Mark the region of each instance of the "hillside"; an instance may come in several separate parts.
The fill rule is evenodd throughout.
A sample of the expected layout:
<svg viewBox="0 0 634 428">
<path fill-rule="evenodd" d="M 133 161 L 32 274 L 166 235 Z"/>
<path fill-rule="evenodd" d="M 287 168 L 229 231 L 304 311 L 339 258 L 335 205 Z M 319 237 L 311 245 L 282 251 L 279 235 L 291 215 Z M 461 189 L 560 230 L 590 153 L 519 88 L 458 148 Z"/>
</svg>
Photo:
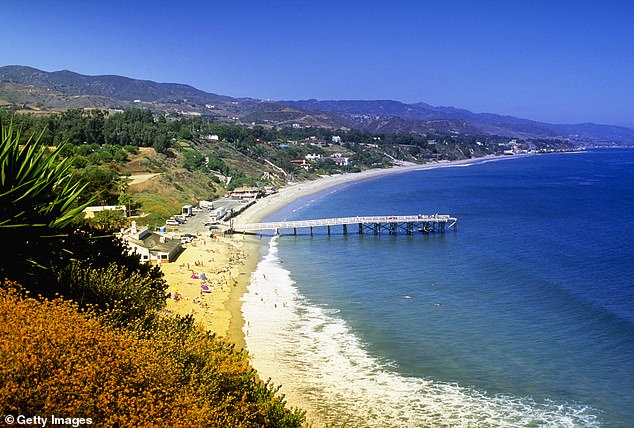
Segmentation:
<svg viewBox="0 0 634 428">
<path fill-rule="evenodd" d="M 0 68 L 0 80 L 50 91 L 62 93 L 67 95 L 104 97 L 122 101 L 132 101 L 139 99 L 148 102 L 171 102 L 177 99 L 188 99 L 195 103 L 208 103 L 233 101 L 232 98 L 204 92 L 187 85 L 172 83 L 158 83 L 146 80 L 140 80 L 114 75 L 92 76 L 83 75 L 67 70 L 52 72 L 45 72 L 34 68 L 22 66 L 7 66 Z"/>
<path fill-rule="evenodd" d="M 597 143 L 634 143 L 634 129 L 624 127 L 589 123 L 577 124 L 552 124 L 509 116 L 486 113 L 474 113 L 468 110 L 451 107 L 435 107 L 425 103 L 407 104 L 396 101 L 386 100 L 366 101 L 362 100 L 320 101 L 314 99 L 302 101 L 284 101 L 284 103 L 303 109 L 318 112 L 328 112 L 343 115 L 356 124 L 354 127 L 372 132 L 389 132 L 381 129 L 390 130 L 395 126 L 389 122 L 401 124 L 396 128 L 399 132 L 421 133 L 448 132 L 457 132 L 470 135 L 485 134 L 524 138 L 558 138 L 586 143 L 590 141 Z M 394 122 L 394 117 L 402 120 Z"/>
<path fill-rule="evenodd" d="M 68 70 L 48 72 L 25 66 L 12 65 L 0 67 L 0 107 L 19 109 L 34 112 L 64 110 L 71 108 L 94 108 L 118 110 L 135 107 L 186 117 L 202 117 L 233 124 L 251 126 L 255 124 L 269 128 L 282 127 L 318 127 L 330 129 L 353 129 L 376 133 L 409 133 L 413 134 L 448 133 L 467 135 L 495 135 L 514 138 L 540 138 L 561 139 L 587 145 L 625 145 L 634 143 L 634 130 L 629 128 L 588 123 L 580 124 L 551 124 L 509 116 L 486 113 L 476 113 L 455 107 L 437 107 L 424 103 L 407 104 L 391 100 L 376 100 L 366 101 L 352 100 L 330 101 L 307 100 L 301 101 L 265 101 L 249 98 L 236 98 L 205 92 L 188 85 L 176 83 L 160 83 L 114 75 L 92 76 L 83 75 Z"/>
</svg>

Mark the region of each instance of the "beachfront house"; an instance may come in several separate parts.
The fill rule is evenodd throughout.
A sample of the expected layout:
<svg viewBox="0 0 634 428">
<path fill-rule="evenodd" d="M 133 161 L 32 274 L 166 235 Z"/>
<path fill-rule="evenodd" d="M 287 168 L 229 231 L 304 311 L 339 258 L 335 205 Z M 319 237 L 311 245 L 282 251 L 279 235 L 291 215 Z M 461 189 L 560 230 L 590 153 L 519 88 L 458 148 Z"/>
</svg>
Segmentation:
<svg viewBox="0 0 634 428">
<path fill-rule="evenodd" d="M 126 243 L 131 254 L 139 254 L 142 262 L 153 264 L 169 263 L 175 260 L 182 250 L 181 239 L 171 239 L 162 234 L 152 232 L 145 228 L 138 229 L 134 220 L 130 228 L 121 231 L 120 236 Z"/>
<path fill-rule="evenodd" d="M 230 197 L 234 199 L 255 199 L 261 197 L 264 193 L 262 189 L 255 187 L 240 187 L 235 189 L 230 193 Z"/>
<path fill-rule="evenodd" d="M 264 191 L 266 196 L 274 194 L 278 192 L 277 187 L 270 185 L 268 185 L 264 187 Z"/>
</svg>

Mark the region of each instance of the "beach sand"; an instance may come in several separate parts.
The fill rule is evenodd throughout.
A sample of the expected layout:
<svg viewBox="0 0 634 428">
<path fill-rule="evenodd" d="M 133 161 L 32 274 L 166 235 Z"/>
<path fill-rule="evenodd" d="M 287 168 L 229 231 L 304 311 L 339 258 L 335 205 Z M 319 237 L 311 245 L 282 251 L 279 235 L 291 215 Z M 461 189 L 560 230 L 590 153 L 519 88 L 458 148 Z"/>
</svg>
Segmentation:
<svg viewBox="0 0 634 428">
<path fill-rule="evenodd" d="M 246 348 L 241 307 L 241 298 L 246 293 L 250 278 L 259 261 L 262 242 L 257 236 L 236 234 L 222 237 L 200 237 L 187 246 L 175 262 L 161 266 L 170 290 L 180 294 L 180 300 L 169 299 L 167 309 L 182 315 L 192 314 L 206 328 L 217 335 L 226 339 L 240 349 Z M 258 222 L 296 200 L 333 187 L 392 174 L 417 170 L 478 163 L 492 159 L 501 159 L 501 157 L 488 156 L 483 158 L 471 159 L 452 162 L 444 162 L 370 170 L 364 172 L 325 176 L 312 181 L 294 184 L 281 188 L 279 192 L 259 200 L 240 214 L 234 220 L 234 224 L 242 224 Z M 288 406 L 309 409 L 308 403 L 303 403 L 301 397 L 286 397 Z M 309 423 L 313 426 L 321 426 L 320 421 L 309 410 L 308 417 Z M 211 287 L 210 293 L 201 293 L 200 286 L 204 283 Z M 199 279 L 203 272 L 206 277 L 206 281 Z M 193 273 L 198 274 L 199 278 L 192 278 Z"/>
<path fill-rule="evenodd" d="M 236 345 L 237 349 L 244 349 L 246 345 L 242 331 L 241 296 L 246 292 L 251 272 L 255 270 L 259 257 L 259 240 L 253 236 L 233 235 L 234 236 L 198 237 L 192 243 L 184 245 L 184 250 L 174 262 L 161 264 L 161 269 L 168 284 L 168 290 L 172 296 L 167 302 L 167 310 L 180 315 L 192 314 L 197 322 L 201 323 L 204 328 Z M 209 291 L 203 291 L 202 285 L 208 286 Z"/>
</svg>

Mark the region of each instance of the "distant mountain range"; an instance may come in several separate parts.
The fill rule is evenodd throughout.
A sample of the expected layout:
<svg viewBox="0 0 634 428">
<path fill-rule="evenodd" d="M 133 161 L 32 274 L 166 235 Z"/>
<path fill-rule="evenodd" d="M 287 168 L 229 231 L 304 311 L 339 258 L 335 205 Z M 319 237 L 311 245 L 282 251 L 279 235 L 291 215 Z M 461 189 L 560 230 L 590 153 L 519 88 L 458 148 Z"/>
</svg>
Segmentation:
<svg viewBox="0 0 634 428">
<path fill-rule="evenodd" d="M 266 101 L 249 98 L 236 98 L 205 92 L 185 84 L 155 82 L 113 75 L 95 76 L 82 75 L 68 70 L 48 72 L 25 66 L 12 65 L 0 67 L 0 107 L 15 106 L 36 111 L 62 110 L 70 108 L 88 108 L 121 109 L 136 107 L 183 115 L 202 116 L 238 124 L 258 124 L 264 126 L 311 126 L 335 129 L 357 129 L 377 133 L 426 133 L 479 135 L 491 134 L 516 138 L 560 138 L 585 144 L 606 145 L 634 145 L 634 129 L 618 126 L 591 124 L 552 124 L 509 116 L 485 113 L 477 113 L 452 107 L 436 107 L 423 103 L 407 104 L 390 100 L 363 101 L 359 100 L 322 101 L 315 100 L 291 101 Z"/>
</svg>

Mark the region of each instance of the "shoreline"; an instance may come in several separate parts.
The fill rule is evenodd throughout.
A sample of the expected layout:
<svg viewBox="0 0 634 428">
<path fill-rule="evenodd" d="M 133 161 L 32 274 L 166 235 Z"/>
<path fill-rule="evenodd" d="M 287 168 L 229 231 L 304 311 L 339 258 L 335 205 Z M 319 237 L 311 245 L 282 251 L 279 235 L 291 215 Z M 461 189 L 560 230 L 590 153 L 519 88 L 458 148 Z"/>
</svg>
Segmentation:
<svg viewBox="0 0 634 428">
<path fill-rule="evenodd" d="M 373 169 L 360 172 L 325 176 L 306 182 L 295 183 L 282 188 L 276 193 L 259 200 L 234 218 L 235 224 L 257 223 L 295 201 L 340 185 L 345 185 L 390 175 L 415 171 L 460 166 L 469 166 L 487 162 L 531 156 L 533 154 L 524 154 L 520 155 L 506 155 L 502 156 L 488 155 L 483 157 L 460 160 L 403 166 L 396 166 L 391 168 Z"/>
<path fill-rule="evenodd" d="M 389 175 L 421 170 L 466 166 L 488 162 L 522 157 L 527 155 L 517 155 L 515 156 L 489 156 L 473 159 L 408 166 L 400 166 L 387 169 L 368 170 L 358 173 L 353 173 L 331 176 L 325 176 L 311 181 L 294 184 L 280 189 L 277 193 L 261 199 L 234 218 L 234 223 L 242 224 L 259 222 L 297 200 L 337 187 L 382 177 Z M 249 280 L 234 290 L 227 304 L 231 311 L 231 327 L 229 337 L 232 342 L 241 347 L 251 355 L 251 351 L 246 346 L 246 338 L 243 329 L 245 323 L 242 311 L 242 300 L 248 291 Z M 319 413 L 305 398 L 285 391 L 283 395 L 289 408 L 299 408 L 306 411 L 307 422 L 312 426 L 326 426 L 324 415 Z M 248 262 L 245 263 L 245 275 L 249 278 L 255 271 L 261 259 L 262 246 L 267 242 L 255 235 L 244 235 L 253 245 L 252 250 L 247 255 Z"/>
<path fill-rule="evenodd" d="M 261 199 L 238 215 L 233 220 L 238 224 L 257 223 L 294 201 L 337 186 L 373 179 L 389 175 L 414 171 L 447 167 L 466 166 L 488 161 L 515 158 L 521 156 L 496 156 L 490 155 L 484 157 L 461 160 L 404 166 L 397 166 L 390 168 L 374 169 L 353 173 L 325 176 L 310 181 L 292 184 L 282 188 L 276 193 L 265 198 Z"/>
<path fill-rule="evenodd" d="M 171 290 L 181 295 L 180 300 L 168 299 L 167 310 L 183 315 L 192 314 L 198 322 L 213 333 L 227 340 L 239 349 L 249 352 L 243 328 L 242 299 L 247 292 L 251 277 L 261 259 L 261 252 L 264 241 L 256 235 L 233 234 L 228 236 L 210 238 L 198 237 L 193 243 L 188 245 L 175 262 L 161 266 Z M 292 184 L 282 188 L 276 193 L 259 200 L 234 218 L 235 223 L 257 223 L 295 201 L 332 188 L 391 175 L 421 170 L 473 165 L 493 161 L 523 157 L 531 155 L 491 156 L 461 160 L 402 166 L 329 176 L 323 176 L 315 180 Z M 202 293 L 199 289 L 199 279 L 192 278 L 190 274 L 196 273 L 196 269 L 204 272 L 208 284 L 213 284 L 212 293 Z M 307 411 L 310 407 L 298 397 L 285 397 L 288 407 L 298 407 Z M 319 425 L 318 417 L 313 414 L 307 414 L 309 423 Z M 194 262 L 201 264 L 192 269 Z"/>
</svg>

